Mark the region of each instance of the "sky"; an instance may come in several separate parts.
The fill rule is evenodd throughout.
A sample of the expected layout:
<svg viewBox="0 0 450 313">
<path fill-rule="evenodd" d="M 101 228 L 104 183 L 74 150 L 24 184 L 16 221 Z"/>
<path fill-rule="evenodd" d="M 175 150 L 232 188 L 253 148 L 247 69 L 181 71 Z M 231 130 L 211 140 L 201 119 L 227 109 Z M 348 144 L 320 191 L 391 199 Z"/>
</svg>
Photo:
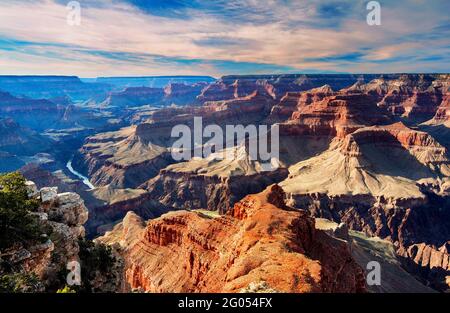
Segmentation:
<svg viewBox="0 0 450 313">
<path fill-rule="evenodd" d="M 70 1 L 60 0 L 0 0 L 0 75 L 76 75 L 82 77 L 168 75 L 210 75 L 216 77 L 232 74 L 331 73 L 446 72 L 450 72 L 450 0 L 380 0 L 381 12 L 381 24 L 371 26 L 366 22 L 368 1 L 362 0 L 163 0 L 80 0 L 80 25 L 70 25 L 75 11 L 67 6 Z"/>
</svg>

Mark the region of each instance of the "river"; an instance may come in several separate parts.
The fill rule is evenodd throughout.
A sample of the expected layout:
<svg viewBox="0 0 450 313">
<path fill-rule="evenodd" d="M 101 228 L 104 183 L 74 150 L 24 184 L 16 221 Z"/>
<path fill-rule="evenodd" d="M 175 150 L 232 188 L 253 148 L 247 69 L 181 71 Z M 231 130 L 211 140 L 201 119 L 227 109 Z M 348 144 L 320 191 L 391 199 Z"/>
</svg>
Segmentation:
<svg viewBox="0 0 450 313">
<path fill-rule="evenodd" d="M 72 159 L 67 162 L 66 166 L 69 171 L 76 176 L 81 179 L 84 184 L 90 188 L 90 190 L 95 189 L 95 186 L 90 182 L 88 178 L 83 175 L 75 170 L 72 166 Z"/>
</svg>

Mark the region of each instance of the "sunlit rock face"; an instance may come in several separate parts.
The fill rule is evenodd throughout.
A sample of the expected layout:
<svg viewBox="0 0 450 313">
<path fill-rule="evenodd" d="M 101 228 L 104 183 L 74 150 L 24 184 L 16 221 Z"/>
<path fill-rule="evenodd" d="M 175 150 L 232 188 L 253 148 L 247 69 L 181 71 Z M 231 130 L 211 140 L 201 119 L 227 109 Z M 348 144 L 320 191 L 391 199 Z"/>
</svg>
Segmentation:
<svg viewBox="0 0 450 313">
<path fill-rule="evenodd" d="M 304 212 L 289 209 L 284 203 L 284 193 L 280 187 L 273 185 L 260 194 L 248 196 L 239 202 L 224 216 L 209 216 L 202 213 L 182 211 L 169 213 L 146 223 L 130 212 L 119 225 L 98 240 L 110 244 L 119 243 L 126 266 L 126 279 L 132 289 L 154 292 L 238 292 L 262 281 L 267 289 L 285 292 L 365 292 L 365 285 L 363 271 L 352 258 L 347 245 L 330 237 L 323 232 L 315 229 L 314 220 Z"/>
</svg>

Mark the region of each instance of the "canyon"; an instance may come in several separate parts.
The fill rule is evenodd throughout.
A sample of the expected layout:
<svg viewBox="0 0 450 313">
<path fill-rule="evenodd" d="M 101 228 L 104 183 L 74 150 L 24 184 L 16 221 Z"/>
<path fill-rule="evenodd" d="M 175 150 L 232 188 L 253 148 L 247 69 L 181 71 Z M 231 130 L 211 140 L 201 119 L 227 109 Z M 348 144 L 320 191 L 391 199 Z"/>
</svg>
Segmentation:
<svg viewBox="0 0 450 313">
<path fill-rule="evenodd" d="M 206 216 L 201 213 L 183 211 L 168 213 L 145 224 L 137 215 L 130 213 L 113 230 L 97 240 L 109 244 L 119 243 L 120 247 L 120 254 L 124 257 L 126 278 L 132 289 L 154 292 L 237 292 L 254 284 L 264 282 L 268 290 L 273 289 L 277 292 L 365 292 L 365 287 L 363 271 L 352 258 L 346 245 L 328 236 L 314 227 L 314 221 L 307 213 L 287 208 L 283 201 L 283 191 L 278 185 L 273 185 L 260 194 L 248 196 L 235 205 L 226 215 L 213 217 Z"/>
<path fill-rule="evenodd" d="M 89 219 L 85 224 L 87 236 L 117 248 L 115 252 L 125 263 L 124 275 L 130 290 L 156 292 L 238 292 L 259 284 L 268 290 L 288 292 L 353 292 L 366 291 L 363 260 L 372 257 L 363 252 L 378 247 L 372 240 L 383 240 L 383 245 L 389 248 L 389 268 L 412 281 L 409 285 L 421 291 L 447 291 L 450 287 L 450 201 L 449 116 L 450 74 L 300 74 L 284 75 L 243 75 L 225 76 L 217 80 L 200 77 L 190 79 L 180 78 L 101 78 L 76 82 L 86 88 L 92 83 L 92 93 L 78 94 L 53 94 L 45 100 L 32 99 L 33 92 L 18 94 L 22 89 L 0 84 L 0 118 L 0 126 L 8 130 L 0 134 L 0 158 L 8 164 L 8 171 L 29 164 L 21 171 L 40 186 L 53 183 L 68 191 L 80 193 L 89 210 Z M 225 159 L 217 159 L 214 155 L 180 161 L 173 158 L 172 127 L 182 125 L 194 130 L 194 117 L 201 117 L 204 125 L 215 124 L 224 130 L 226 125 L 279 125 L 279 157 L 277 169 L 270 171 L 263 170 L 260 160 L 249 160 L 248 138 L 236 142 Z M 49 129 L 27 121 L 27 109 L 33 116 L 36 106 L 48 108 L 42 111 L 55 121 Z M 321 219 L 347 227 L 351 233 L 343 239 L 326 229 L 315 229 Z M 64 167 L 73 155 L 73 169 L 88 178 L 95 188 L 91 190 Z M 406 287 L 391 283 L 384 288 L 370 289 L 375 292 L 392 292 Z M 32 166 L 29 158 L 43 160 L 42 153 L 51 155 L 53 161 Z M 36 92 L 44 94 L 40 86 Z"/>
</svg>

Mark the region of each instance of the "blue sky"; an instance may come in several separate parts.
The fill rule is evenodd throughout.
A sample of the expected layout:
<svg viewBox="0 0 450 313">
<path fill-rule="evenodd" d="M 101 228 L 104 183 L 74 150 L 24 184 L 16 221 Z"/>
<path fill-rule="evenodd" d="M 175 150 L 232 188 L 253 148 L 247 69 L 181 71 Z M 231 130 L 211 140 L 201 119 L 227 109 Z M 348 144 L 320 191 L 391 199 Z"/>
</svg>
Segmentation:
<svg viewBox="0 0 450 313">
<path fill-rule="evenodd" d="M 230 74 L 287 73 L 426 72 L 450 72 L 450 0 L 431 0 L 381 1 L 381 26 L 370 26 L 366 24 L 367 0 L 208 0 L 167 0 L 163 1 L 143 0 L 81 0 L 81 25 L 69 26 L 67 20 L 68 10 L 66 0 L 3 0 L 0 12 L 0 74 L 50 74 L 77 75 L 82 77 L 148 75 L 211 75 L 217 77 Z"/>
</svg>

